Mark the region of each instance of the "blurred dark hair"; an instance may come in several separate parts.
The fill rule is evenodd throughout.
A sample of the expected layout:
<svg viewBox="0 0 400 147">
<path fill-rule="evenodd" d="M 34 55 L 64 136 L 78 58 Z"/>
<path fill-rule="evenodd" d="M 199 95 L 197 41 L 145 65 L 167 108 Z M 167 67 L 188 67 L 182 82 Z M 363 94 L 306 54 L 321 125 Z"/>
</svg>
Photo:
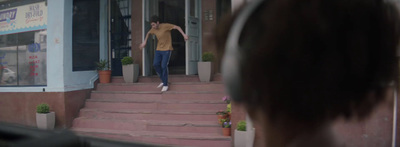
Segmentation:
<svg viewBox="0 0 400 147">
<path fill-rule="evenodd" d="M 382 0 L 268 0 L 253 13 L 248 20 L 238 43 L 244 48 L 239 51 L 242 57 L 240 63 L 244 102 L 250 114 L 261 109 L 269 121 L 274 121 L 281 119 L 303 123 L 316 124 L 325 121 L 330 121 L 340 116 L 362 118 L 368 115 L 375 106 L 384 99 L 386 90 L 390 87 L 391 82 L 397 82 L 397 64 L 396 51 L 399 40 L 399 24 L 398 11 L 394 5 Z M 229 30 L 237 14 L 237 13 L 225 20 L 217 26 L 216 35 L 218 49 L 224 49 Z"/>
<path fill-rule="evenodd" d="M 151 17 L 151 19 L 150 23 L 154 22 L 155 23 L 160 22 L 161 24 L 160 19 L 158 16 L 154 15 Z"/>
</svg>

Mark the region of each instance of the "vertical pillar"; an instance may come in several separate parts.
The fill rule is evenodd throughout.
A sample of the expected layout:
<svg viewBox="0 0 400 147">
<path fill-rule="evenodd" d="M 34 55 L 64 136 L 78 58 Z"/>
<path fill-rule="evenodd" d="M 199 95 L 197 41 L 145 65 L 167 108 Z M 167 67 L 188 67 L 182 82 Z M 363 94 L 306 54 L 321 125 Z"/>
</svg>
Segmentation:
<svg viewBox="0 0 400 147">
<path fill-rule="evenodd" d="M 49 88 L 55 91 L 63 90 L 64 84 L 64 63 L 65 33 L 64 35 L 65 30 L 64 26 L 65 16 L 65 3 L 72 0 L 61 0 L 53 1 L 51 0 L 47 2 L 48 12 L 48 16 L 47 39 L 47 47 L 48 45 L 47 52 L 47 83 Z"/>
<path fill-rule="evenodd" d="M 100 59 L 107 59 L 108 57 L 108 49 L 109 51 L 108 42 L 108 19 L 109 21 L 108 10 L 109 10 L 107 6 L 108 5 L 108 1 L 106 0 L 100 0 L 100 8 L 99 23 L 100 43 L 99 48 L 100 46 Z"/>
</svg>

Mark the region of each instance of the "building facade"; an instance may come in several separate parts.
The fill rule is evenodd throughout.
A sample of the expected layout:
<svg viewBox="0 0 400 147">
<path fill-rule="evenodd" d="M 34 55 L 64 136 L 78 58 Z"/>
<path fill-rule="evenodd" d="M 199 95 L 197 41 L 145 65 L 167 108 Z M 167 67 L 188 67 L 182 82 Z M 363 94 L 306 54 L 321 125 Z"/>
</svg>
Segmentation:
<svg viewBox="0 0 400 147">
<path fill-rule="evenodd" d="M 178 25 L 190 36 L 190 40 L 185 42 L 178 31 L 172 32 L 174 49 L 170 63 L 171 74 L 183 74 L 188 75 L 197 74 L 197 61 L 201 60 L 201 53 L 210 51 L 216 53 L 216 49 L 209 39 L 218 20 L 226 10 L 230 10 L 231 1 L 223 0 L 93 0 L 59 0 L 55 1 L 43 0 L 25 0 L 9 1 L 0 1 L 0 63 L 2 71 L 0 86 L 0 121 L 32 126 L 36 126 L 35 117 L 36 104 L 49 103 L 51 111 L 56 111 L 56 128 L 67 128 L 71 126 L 73 118 L 77 116 L 79 109 L 83 107 L 85 99 L 89 98 L 89 93 L 93 88 L 98 77 L 94 62 L 104 59 L 108 60 L 114 76 L 122 76 L 120 59 L 125 56 L 132 56 L 141 66 L 140 76 L 155 76 L 152 66 L 155 38 L 150 38 L 145 49 L 141 51 L 138 47 L 150 27 L 149 18 L 153 15 L 158 15 L 162 21 Z"/>
<path fill-rule="evenodd" d="M 133 57 L 136 63 L 140 64 L 140 76 L 155 76 L 152 66 L 152 61 L 156 40 L 154 36 L 150 37 L 144 50 L 137 48 L 150 28 L 150 17 L 157 14 L 163 22 L 172 23 L 179 26 L 188 34 L 190 39 L 185 42 L 178 32 L 172 32 L 174 52 L 171 56 L 170 67 L 171 74 L 193 75 L 197 73 L 197 62 L 201 60 L 202 52 L 213 52 L 218 57 L 223 55 L 218 55 L 213 40 L 213 29 L 224 14 L 228 14 L 247 0 L 0 0 L 0 121 L 19 124 L 27 126 L 36 126 L 35 114 L 37 104 L 48 103 L 56 115 L 56 128 L 68 128 L 72 126 L 72 122 L 84 105 L 85 100 L 90 97 L 90 91 L 95 87 L 98 76 L 95 66 L 95 62 L 104 59 L 109 61 L 113 76 L 122 76 L 120 58 L 127 56 Z M 353 125 L 340 122 L 337 128 L 342 136 L 355 140 L 353 145 L 368 146 L 388 146 L 399 139 L 397 116 L 397 105 L 393 105 L 395 109 L 380 108 L 366 123 Z M 245 115 L 242 110 L 233 109 L 233 113 L 239 114 L 232 119 L 237 120 L 243 119 Z M 216 58 L 214 69 L 218 72 L 221 58 Z M 256 140 L 262 140 L 262 134 L 256 134 Z M 398 101 L 394 101 L 390 104 L 398 104 Z"/>
</svg>

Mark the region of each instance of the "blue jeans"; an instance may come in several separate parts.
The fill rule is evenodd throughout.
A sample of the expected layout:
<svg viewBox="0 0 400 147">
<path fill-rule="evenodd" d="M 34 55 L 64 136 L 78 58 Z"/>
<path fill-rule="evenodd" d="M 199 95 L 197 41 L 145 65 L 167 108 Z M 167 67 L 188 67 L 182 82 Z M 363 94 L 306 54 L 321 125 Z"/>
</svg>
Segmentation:
<svg viewBox="0 0 400 147">
<path fill-rule="evenodd" d="M 156 51 L 155 54 L 153 65 L 156 71 L 163 83 L 163 86 L 168 86 L 168 66 L 171 54 L 172 51 Z"/>
</svg>

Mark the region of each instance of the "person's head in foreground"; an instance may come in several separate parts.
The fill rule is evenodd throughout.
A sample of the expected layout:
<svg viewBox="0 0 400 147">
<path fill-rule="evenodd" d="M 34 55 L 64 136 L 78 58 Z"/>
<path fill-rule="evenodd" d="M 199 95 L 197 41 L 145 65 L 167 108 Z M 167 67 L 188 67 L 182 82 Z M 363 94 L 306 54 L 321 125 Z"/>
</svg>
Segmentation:
<svg viewBox="0 0 400 147">
<path fill-rule="evenodd" d="M 388 97 L 388 91 L 397 80 L 397 67 L 396 50 L 399 39 L 399 19 L 396 7 L 387 1 L 379 0 L 266 0 L 252 8 L 248 6 L 243 7 L 230 18 L 221 23 L 217 28 L 217 43 L 218 49 L 225 49 L 222 69 L 224 81 L 230 94 L 234 101 L 244 105 L 254 123 L 263 124 L 266 145 L 273 147 L 286 146 L 337 146 L 331 130 L 332 122 L 340 117 L 348 119 L 362 119 L 369 115 L 373 108 Z M 231 30 L 232 26 L 237 27 Z M 254 0 L 248 4 L 253 4 Z M 247 17 L 245 13 L 250 13 Z"/>
</svg>

